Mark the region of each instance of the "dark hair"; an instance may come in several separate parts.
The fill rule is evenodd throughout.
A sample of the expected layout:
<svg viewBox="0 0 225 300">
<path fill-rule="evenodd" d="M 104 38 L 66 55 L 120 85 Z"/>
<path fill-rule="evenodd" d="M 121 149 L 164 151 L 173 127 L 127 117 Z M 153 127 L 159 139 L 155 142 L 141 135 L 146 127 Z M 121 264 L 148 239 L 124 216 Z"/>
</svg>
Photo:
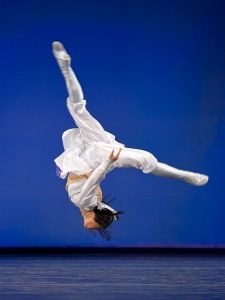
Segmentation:
<svg viewBox="0 0 225 300">
<path fill-rule="evenodd" d="M 103 238 L 109 241 L 111 239 L 111 235 L 109 230 L 105 229 L 108 227 L 109 227 L 115 218 L 115 215 L 118 221 L 119 216 L 117 215 L 125 213 L 123 211 L 119 211 L 115 212 L 115 213 L 110 210 L 106 208 L 101 209 L 101 210 L 96 206 L 93 211 L 94 211 L 95 215 L 94 219 L 96 223 L 101 227 L 98 229 L 97 230 Z M 115 200 L 116 199 L 111 199 L 113 200 L 106 202 L 107 201 L 103 201 L 110 195 L 108 195 L 102 199 L 102 202 L 106 204 L 108 204 Z"/>
</svg>

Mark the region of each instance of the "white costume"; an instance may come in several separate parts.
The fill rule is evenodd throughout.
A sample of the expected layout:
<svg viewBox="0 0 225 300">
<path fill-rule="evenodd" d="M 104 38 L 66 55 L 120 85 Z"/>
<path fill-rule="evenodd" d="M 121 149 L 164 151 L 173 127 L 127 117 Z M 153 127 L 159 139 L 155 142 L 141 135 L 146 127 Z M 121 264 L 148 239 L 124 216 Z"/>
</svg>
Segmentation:
<svg viewBox="0 0 225 300">
<path fill-rule="evenodd" d="M 67 53 L 62 44 L 58 42 L 53 42 L 53 52 L 65 79 L 69 96 L 67 100 L 67 107 L 78 128 L 69 129 L 63 133 L 62 138 L 64 148 L 64 152 L 54 160 L 60 171 L 60 176 L 63 180 L 70 173 L 78 175 L 86 174 L 92 172 L 90 176 L 87 180 L 82 180 L 69 184 L 68 191 L 71 201 L 80 208 L 91 210 L 97 205 L 98 201 L 95 191 L 100 181 L 102 181 L 107 173 L 116 167 L 133 167 L 141 170 L 145 173 L 152 173 L 156 175 L 167 177 L 171 177 L 184 180 L 192 184 L 199 185 L 205 184 L 209 180 L 207 176 L 199 174 L 180 170 L 158 162 L 156 158 L 149 152 L 143 150 L 128 148 L 115 140 L 115 136 L 104 130 L 100 123 L 90 115 L 86 108 L 86 101 L 83 96 L 83 92 L 77 79 L 73 71 L 70 66 L 70 57 Z M 123 148 L 117 161 L 111 162 L 108 158 L 113 149 L 117 153 L 119 148 Z"/>
<path fill-rule="evenodd" d="M 78 127 L 79 128 L 70 129 L 64 132 L 62 136 L 63 145 L 65 150 L 60 156 L 55 159 L 55 163 L 61 171 L 60 176 L 63 180 L 70 172 L 79 175 L 86 174 L 94 170 L 94 171 L 88 179 L 87 181 L 81 180 L 71 183 L 68 187 L 68 193 L 71 200 L 76 206 L 90 210 L 96 206 L 98 200 L 95 191 L 98 185 L 104 178 L 106 173 L 107 173 L 116 167 L 133 167 L 141 169 L 145 173 L 149 173 L 156 167 L 157 161 L 155 157 L 150 153 L 146 151 L 137 149 L 127 148 L 122 144 L 115 140 L 115 136 L 105 131 L 96 119 L 94 119 L 86 109 L 86 101 L 82 99 L 79 103 L 73 103 L 70 97 L 67 100 L 67 107 Z M 112 163 L 108 158 L 113 149 L 117 152 L 120 148 L 124 148 L 121 152 L 118 160 Z"/>
<path fill-rule="evenodd" d="M 157 161 L 155 157 L 150 153 L 146 151 L 137 149 L 127 148 L 122 144 L 116 141 L 114 135 L 104 130 L 98 121 L 92 117 L 86 109 L 86 99 L 78 103 L 73 103 L 70 97 L 67 100 L 67 106 L 78 128 L 70 129 L 64 132 L 62 136 L 63 145 L 65 150 L 60 156 L 55 159 L 55 162 L 62 171 L 60 177 L 64 179 L 70 171 L 76 174 L 82 174 L 87 173 L 98 167 L 103 160 L 107 159 L 113 149 L 124 148 L 121 153 L 118 160 L 110 167 L 110 171 L 115 167 L 133 167 L 141 169 L 145 173 L 149 173 L 156 167 Z"/>
</svg>

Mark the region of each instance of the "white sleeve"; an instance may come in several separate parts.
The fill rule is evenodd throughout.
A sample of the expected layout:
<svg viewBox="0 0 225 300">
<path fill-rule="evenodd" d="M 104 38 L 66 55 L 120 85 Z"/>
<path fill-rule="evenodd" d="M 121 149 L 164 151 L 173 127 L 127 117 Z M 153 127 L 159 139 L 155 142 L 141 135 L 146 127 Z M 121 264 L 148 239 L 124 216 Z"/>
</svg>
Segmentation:
<svg viewBox="0 0 225 300">
<path fill-rule="evenodd" d="M 109 168 L 113 162 L 112 161 L 108 159 L 100 164 L 92 173 L 83 186 L 80 193 L 76 195 L 76 201 L 79 207 L 82 208 L 90 207 L 90 203 L 91 201 L 91 205 L 96 206 L 98 201 L 96 196 L 96 203 L 93 204 L 93 197 L 98 184 L 104 179 L 107 172 Z"/>
</svg>

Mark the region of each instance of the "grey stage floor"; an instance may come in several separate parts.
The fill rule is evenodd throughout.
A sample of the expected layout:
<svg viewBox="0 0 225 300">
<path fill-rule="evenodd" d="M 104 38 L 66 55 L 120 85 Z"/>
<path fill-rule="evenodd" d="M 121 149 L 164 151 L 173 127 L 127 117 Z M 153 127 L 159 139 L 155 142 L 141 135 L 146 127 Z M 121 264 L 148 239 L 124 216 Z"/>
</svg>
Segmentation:
<svg viewBox="0 0 225 300">
<path fill-rule="evenodd" d="M 179 299 L 225 299 L 225 256 L 178 255 L 132 254 L 120 254 L 105 254 L 82 255 L 78 254 L 68 255 L 5 255 L 0 256 L 0 300 L 16 299 L 41 299 L 45 300 L 52 299 L 82 299 L 86 300 L 105 299 Z"/>
</svg>

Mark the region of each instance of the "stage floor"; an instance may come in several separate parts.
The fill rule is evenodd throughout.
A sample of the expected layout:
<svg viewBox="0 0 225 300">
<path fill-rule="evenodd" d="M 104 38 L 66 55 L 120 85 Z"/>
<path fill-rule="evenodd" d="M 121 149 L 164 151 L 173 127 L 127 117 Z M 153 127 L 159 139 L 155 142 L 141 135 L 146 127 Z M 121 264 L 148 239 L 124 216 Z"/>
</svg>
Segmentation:
<svg viewBox="0 0 225 300">
<path fill-rule="evenodd" d="M 135 299 L 169 299 L 173 300 L 178 299 L 225 299 L 225 256 L 221 255 L 170 255 L 140 254 L 105 254 L 41 255 L 0 255 L 0 299 L 3 300 L 22 300 L 39 299 L 46 300 L 53 299 L 68 300 L 72 299 L 76 300 L 115 299 L 127 299 L 131 300 Z"/>
</svg>

